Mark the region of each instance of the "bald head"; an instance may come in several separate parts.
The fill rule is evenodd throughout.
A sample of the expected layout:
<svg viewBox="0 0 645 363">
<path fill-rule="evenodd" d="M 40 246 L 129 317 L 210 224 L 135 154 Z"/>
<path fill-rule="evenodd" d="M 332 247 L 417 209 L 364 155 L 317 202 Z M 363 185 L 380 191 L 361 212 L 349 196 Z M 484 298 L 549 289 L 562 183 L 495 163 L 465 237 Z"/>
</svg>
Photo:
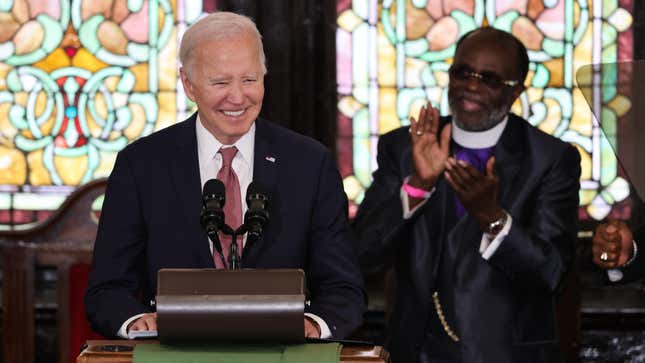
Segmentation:
<svg viewBox="0 0 645 363">
<path fill-rule="evenodd" d="M 507 32 L 491 27 L 483 27 L 471 31 L 462 36 L 458 41 L 456 46 L 455 55 L 457 56 L 461 47 L 469 43 L 476 43 L 498 47 L 502 48 L 503 53 L 500 53 L 500 62 L 505 62 L 510 59 L 504 55 L 511 54 L 515 56 L 511 59 L 514 63 L 510 65 L 517 71 L 515 79 L 523 83 L 528 73 L 529 59 L 526 48 L 521 41 L 511 34 Z"/>
<path fill-rule="evenodd" d="M 194 50 L 206 41 L 215 41 L 219 40 L 237 38 L 241 36 L 251 36 L 256 40 L 258 49 L 258 55 L 260 64 L 263 74 L 267 73 L 265 55 L 263 48 L 262 38 L 254 22 L 249 18 L 245 16 L 229 12 L 215 12 L 204 17 L 190 27 L 185 33 L 182 38 L 179 52 L 180 62 L 185 69 L 189 74 L 191 69 Z"/>
</svg>

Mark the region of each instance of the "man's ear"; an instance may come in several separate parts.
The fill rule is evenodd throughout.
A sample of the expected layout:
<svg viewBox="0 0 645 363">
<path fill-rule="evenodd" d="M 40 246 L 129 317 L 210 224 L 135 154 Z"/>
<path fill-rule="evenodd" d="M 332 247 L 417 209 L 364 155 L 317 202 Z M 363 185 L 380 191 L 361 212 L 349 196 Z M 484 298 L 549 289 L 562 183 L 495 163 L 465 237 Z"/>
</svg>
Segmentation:
<svg viewBox="0 0 645 363">
<path fill-rule="evenodd" d="M 182 65 L 179 70 L 181 80 L 183 85 L 184 91 L 186 95 L 190 100 L 194 102 L 195 101 L 194 97 L 193 86 L 189 79 L 187 74 L 183 66 Z"/>
</svg>

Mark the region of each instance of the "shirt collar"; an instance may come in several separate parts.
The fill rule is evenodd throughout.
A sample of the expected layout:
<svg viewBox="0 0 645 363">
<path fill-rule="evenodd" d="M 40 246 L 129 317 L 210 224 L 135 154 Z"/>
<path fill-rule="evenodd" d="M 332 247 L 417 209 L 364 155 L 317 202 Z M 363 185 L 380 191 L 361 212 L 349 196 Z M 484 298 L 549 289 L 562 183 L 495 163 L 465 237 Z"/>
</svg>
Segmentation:
<svg viewBox="0 0 645 363">
<path fill-rule="evenodd" d="M 508 121 L 508 116 L 505 116 L 503 120 L 490 129 L 482 131 L 469 131 L 459 128 L 453 118 L 452 123 L 452 138 L 455 142 L 463 147 L 474 149 L 480 149 L 492 147 L 496 145 Z"/>
<path fill-rule="evenodd" d="M 248 163 L 251 164 L 253 159 L 255 132 L 256 127 L 254 122 L 246 133 L 241 137 L 232 145 L 224 145 L 218 140 L 204 127 L 198 113 L 196 123 L 196 130 L 199 152 L 202 155 L 209 155 L 211 159 L 215 157 L 221 147 L 227 147 L 236 146 L 238 150 L 238 154 Z"/>
</svg>

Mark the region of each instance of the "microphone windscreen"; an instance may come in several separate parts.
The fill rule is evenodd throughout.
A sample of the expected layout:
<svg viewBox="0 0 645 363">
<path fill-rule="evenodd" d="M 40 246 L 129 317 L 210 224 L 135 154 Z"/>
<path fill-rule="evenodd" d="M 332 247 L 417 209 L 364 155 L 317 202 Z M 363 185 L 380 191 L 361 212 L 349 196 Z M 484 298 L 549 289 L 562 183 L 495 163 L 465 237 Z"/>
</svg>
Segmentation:
<svg viewBox="0 0 645 363">
<path fill-rule="evenodd" d="M 220 195 L 225 196 L 225 187 L 222 181 L 221 181 L 217 179 L 209 179 L 204 185 L 203 190 L 203 194 L 204 196 L 209 195 Z"/>
<path fill-rule="evenodd" d="M 247 205 L 250 207 L 251 202 L 259 197 L 263 200 L 269 199 L 266 192 L 266 188 L 260 183 L 256 181 L 252 181 L 249 185 L 247 189 L 246 198 Z"/>
</svg>

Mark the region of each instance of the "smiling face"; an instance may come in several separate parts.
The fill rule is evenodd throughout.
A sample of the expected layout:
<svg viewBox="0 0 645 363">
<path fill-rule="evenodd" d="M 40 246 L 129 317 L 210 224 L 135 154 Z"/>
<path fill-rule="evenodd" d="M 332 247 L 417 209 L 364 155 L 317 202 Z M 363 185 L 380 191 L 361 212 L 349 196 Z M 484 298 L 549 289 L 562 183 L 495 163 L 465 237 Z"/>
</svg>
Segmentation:
<svg viewBox="0 0 645 363">
<path fill-rule="evenodd" d="M 226 145 L 231 145 L 247 132 L 258 116 L 261 109 L 264 93 L 264 75 L 258 51 L 258 40 L 251 34 L 242 33 L 215 40 L 204 40 L 194 48 L 193 53 L 188 63 L 180 69 L 181 79 L 187 96 L 197 105 L 201 121 L 205 128 L 220 142 Z"/>
<path fill-rule="evenodd" d="M 451 111 L 458 126 L 464 130 L 473 131 L 481 131 L 489 129 L 503 120 L 515 100 L 524 89 L 513 45 L 508 42 L 500 41 L 490 33 L 482 32 L 476 32 L 463 40 L 455 54 L 452 68 L 460 70 L 450 77 L 448 94 Z M 500 84 L 493 86 L 483 81 L 491 79 L 510 81 L 519 81 L 517 85 L 511 86 Z M 465 74 L 469 76 L 456 76 Z"/>
</svg>

